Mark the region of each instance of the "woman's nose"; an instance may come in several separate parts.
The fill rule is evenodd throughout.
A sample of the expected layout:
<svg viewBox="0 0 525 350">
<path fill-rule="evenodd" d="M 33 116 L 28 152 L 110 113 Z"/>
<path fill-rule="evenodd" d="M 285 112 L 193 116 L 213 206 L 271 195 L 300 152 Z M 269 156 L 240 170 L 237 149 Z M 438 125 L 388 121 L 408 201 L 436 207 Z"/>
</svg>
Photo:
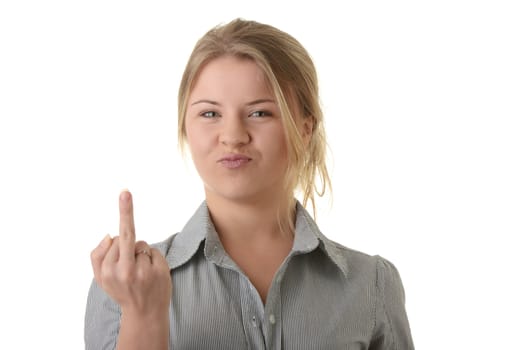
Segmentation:
<svg viewBox="0 0 525 350">
<path fill-rule="evenodd" d="M 245 144 L 250 143 L 251 137 L 242 118 L 235 116 L 229 117 L 223 117 L 223 127 L 221 131 L 219 141 L 223 144 L 227 146 L 234 147 Z"/>
</svg>

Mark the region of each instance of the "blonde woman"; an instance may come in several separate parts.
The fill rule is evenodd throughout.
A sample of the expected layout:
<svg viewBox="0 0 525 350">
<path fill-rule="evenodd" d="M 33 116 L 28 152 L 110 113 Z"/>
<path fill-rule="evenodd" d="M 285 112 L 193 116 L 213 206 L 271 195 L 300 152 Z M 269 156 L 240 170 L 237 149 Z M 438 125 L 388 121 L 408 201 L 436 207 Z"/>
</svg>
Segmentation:
<svg viewBox="0 0 525 350">
<path fill-rule="evenodd" d="M 306 50 L 291 36 L 273 27 L 251 21 L 235 20 L 227 24 L 212 29 L 197 42 L 182 78 L 179 93 L 179 141 L 188 147 L 205 188 L 205 200 L 181 232 L 152 247 L 135 238 L 131 193 L 123 191 L 120 196 L 120 234 L 114 238 L 106 237 L 93 251 L 91 257 L 95 278 L 89 293 L 85 324 L 85 342 L 88 349 L 410 349 L 413 345 L 404 305 L 403 285 L 394 266 L 380 256 L 370 256 L 344 247 L 326 238 L 303 206 L 310 202 L 315 211 L 315 194 L 323 195 L 330 183 L 325 163 L 326 143 L 315 68 Z M 305 195 L 301 205 L 293 196 L 297 188 Z"/>
</svg>

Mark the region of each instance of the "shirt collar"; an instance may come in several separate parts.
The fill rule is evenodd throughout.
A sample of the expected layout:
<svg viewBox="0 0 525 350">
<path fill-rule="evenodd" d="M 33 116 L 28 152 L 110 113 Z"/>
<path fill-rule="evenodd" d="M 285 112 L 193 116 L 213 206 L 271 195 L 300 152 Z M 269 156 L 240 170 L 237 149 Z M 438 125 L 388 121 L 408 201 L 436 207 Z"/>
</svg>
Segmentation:
<svg viewBox="0 0 525 350">
<path fill-rule="evenodd" d="M 202 241 L 208 236 L 211 231 L 216 231 L 210 218 L 206 202 L 203 202 L 196 211 L 183 228 L 182 231 L 177 234 L 173 238 L 166 254 L 166 258 L 169 268 L 172 269 L 176 268 L 186 263 L 197 251 Z"/>
<path fill-rule="evenodd" d="M 207 257 L 212 256 L 218 245 L 221 246 L 219 238 L 209 214 L 208 208 L 205 200 L 199 207 L 184 227 L 181 232 L 175 235 L 172 240 L 165 257 L 171 270 L 184 264 L 192 258 L 198 250 L 202 242 L 205 241 L 204 253 Z M 294 241 L 291 254 L 304 254 L 313 251 L 319 247 L 342 272 L 346 276 L 348 272 L 344 257 L 342 256 L 341 251 L 335 243 L 324 236 L 313 219 L 301 204 L 297 201 L 296 206 L 296 221 Z"/>
<path fill-rule="evenodd" d="M 343 251 L 336 243 L 324 236 L 315 222 L 306 209 L 297 201 L 296 208 L 296 220 L 294 244 L 292 249 L 292 253 L 295 251 L 299 253 L 307 253 L 319 247 L 341 271 L 348 278 L 348 271 L 347 260 L 342 253 Z"/>
</svg>

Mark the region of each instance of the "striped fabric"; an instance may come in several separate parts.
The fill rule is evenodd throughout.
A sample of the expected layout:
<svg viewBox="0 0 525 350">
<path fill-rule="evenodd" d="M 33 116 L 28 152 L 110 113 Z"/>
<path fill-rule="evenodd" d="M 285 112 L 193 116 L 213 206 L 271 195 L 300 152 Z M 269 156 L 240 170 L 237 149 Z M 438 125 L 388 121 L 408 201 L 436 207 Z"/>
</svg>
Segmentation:
<svg viewBox="0 0 525 350">
<path fill-rule="evenodd" d="M 322 235 L 314 221 L 303 207 L 297 202 L 296 231 L 292 250 L 276 274 L 268 293 L 266 304 L 263 304 L 256 290 L 248 279 L 225 252 L 211 221 L 205 201 L 180 233 L 155 246 L 164 254 L 171 269 L 173 285 L 173 295 L 170 313 L 170 349 L 387 349 L 408 350 L 414 348 L 404 305 L 404 291 L 398 271 L 390 262 L 378 256 L 371 256 L 349 249 L 331 241 Z M 89 292 L 85 322 L 85 349 L 115 349 L 119 330 L 120 308 L 93 282 Z"/>
</svg>

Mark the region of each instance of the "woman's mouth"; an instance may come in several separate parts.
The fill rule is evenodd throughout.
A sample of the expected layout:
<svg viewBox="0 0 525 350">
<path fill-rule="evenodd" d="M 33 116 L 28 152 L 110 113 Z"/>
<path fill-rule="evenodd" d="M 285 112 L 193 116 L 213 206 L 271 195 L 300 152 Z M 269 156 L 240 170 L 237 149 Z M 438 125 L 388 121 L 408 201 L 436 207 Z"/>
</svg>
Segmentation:
<svg viewBox="0 0 525 350">
<path fill-rule="evenodd" d="M 242 154 L 229 154 L 224 156 L 218 161 L 218 162 L 225 167 L 229 169 L 234 169 L 238 168 L 247 163 L 252 159 Z"/>
</svg>

